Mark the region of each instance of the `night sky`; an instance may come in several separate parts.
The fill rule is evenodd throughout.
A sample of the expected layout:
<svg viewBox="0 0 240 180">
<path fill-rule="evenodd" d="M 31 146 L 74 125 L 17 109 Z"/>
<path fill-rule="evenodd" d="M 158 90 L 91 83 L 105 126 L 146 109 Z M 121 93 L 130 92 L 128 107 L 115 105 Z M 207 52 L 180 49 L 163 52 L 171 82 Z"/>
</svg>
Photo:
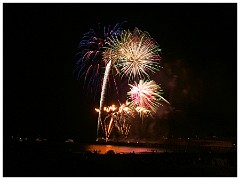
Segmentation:
<svg viewBox="0 0 240 180">
<path fill-rule="evenodd" d="M 77 81 L 73 74 L 78 44 L 85 33 L 91 28 L 97 30 L 97 23 L 114 26 L 117 22 L 127 21 L 122 28 L 133 30 L 134 26 L 144 31 L 148 31 L 157 42 L 162 50 L 162 62 L 163 70 L 153 78 L 160 82 L 164 90 L 164 97 L 171 102 L 173 111 L 167 118 L 169 135 L 184 136 L 231 136 L 236 137 L 237 131 L 237 3 L 222 3 L 166 4 L 162 3 L 152 4 L 85 4 L 81 3 L 77 4 L 49 4 L 3 3 L 3 10 L 3 122 L 4 137 L 6 138 L 12 135 L 29 136 L 41 136 L 51 139 L 61 139 L 74 138 L 81 141 L 92 140 L 96 138 L 97 115 L 94 109 L 98 103 L 87 91 L 82 88 L 83 81 Z"/>
</svg>

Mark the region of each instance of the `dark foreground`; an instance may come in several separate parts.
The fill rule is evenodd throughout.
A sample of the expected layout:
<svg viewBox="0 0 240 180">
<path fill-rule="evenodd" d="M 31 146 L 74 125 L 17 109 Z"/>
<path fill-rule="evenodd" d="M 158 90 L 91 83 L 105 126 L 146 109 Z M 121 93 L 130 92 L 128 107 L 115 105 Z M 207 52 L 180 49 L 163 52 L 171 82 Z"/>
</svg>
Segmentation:
<svg viewBox="0 0 240 180">
<path fill-rule="evenodd" d="M 205 150 L 187 151 L 182 151 L 159 153 L 136 154 L 132 153 L 126 154 L 116 154 L 110 151 L 106 154 L 101 154 L 82 151 L 77 153 L 73 151 L 70 144 L 60 144 L 38 143 L 25 144 L 23 143 L 8 144 L 4 149 L 3 176 L 6 177 L 237 177 L 237 154 L 236 150 L 220 151 L 215 150 L 215 151 L 204 149 Z"/>
</svg>

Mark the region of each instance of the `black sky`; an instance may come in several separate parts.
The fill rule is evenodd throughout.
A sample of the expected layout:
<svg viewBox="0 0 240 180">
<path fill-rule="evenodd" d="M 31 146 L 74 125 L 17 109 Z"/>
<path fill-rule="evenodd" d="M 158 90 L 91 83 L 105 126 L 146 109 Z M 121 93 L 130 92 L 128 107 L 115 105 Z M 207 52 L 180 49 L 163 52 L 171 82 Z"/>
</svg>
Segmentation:
<svg viewBox="0 0 240 180">
<path fill-rule="evenodd" d="M 5 136 L 16 135 L 38 135 L 55 138 L 66 138 L 71 137 L 83 140 L 95 140 L 97 117 L 94 111 L 96 101 L 82 89 L 82 82 L 76 80 L 72 74 L 75 62 L 74 57 L 77 51 L 78 44 L 83 36 L 90 28 L 97 29 L 97 23 L 112 26 L 119 22 L 128 21 L 123 27 L 131 30 L 135 27 L 148 31 L 153 38 L 158 42 L 162 50 L 162 64 L 165 69 L 162 73 L 161 83 L 165 88 L 167 99 L 172 98 L 174 108 L 181 111 L 182 117 L 178 116 L 170 122 L 171 129 L 179 135 L 191 135 L 198 134 L 205 135 L 236 136 L 237 126 L 237 3 L 231 3 L 199 3 L 189 4 L 185 3 L 177 4 L 152 3 L 146 4 L 142 3 L 130 4 L 86 4 L 82 3 L 76 4 L 68 4 L 62 3 L 51 4 L 3 3 L 3 96 L 4 100 L 3 107 L 3 127 Z M 175 90 L 168 86 L 169 82 L 173 82 L 175 77 Z M 181 95 L 184 91 L 185 96 Z"/>
</svg>

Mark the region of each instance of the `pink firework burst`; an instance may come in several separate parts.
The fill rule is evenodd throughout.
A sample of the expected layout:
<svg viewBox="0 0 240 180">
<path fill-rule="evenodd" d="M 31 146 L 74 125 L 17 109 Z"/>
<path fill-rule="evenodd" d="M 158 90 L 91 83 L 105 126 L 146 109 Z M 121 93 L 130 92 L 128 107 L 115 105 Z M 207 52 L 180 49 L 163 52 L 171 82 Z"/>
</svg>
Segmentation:
<svg viewBox="0 0 240 180">
<path fill-rule="evenodd" d="M 161 105 L 160 101 L 162 101 L 162 100 L 169 104 L 169 103 L 166 99 L 161 96 L 162 92 L 161 87 L 152 80 L 150 81 L 146 81 L 140 80 L 138 84 L 136 82 L 135 85 L 130 85 L 131 89 L 128 93 L 129 96 L 134 107 L 139 110 L 140 109 L 144 109 L 143 113 L 145 112 L 149 113 L 154 112 L 156 112 L 158 106 Z M 141 110 L 140 113 L 142 112 Z"/>
</svg>

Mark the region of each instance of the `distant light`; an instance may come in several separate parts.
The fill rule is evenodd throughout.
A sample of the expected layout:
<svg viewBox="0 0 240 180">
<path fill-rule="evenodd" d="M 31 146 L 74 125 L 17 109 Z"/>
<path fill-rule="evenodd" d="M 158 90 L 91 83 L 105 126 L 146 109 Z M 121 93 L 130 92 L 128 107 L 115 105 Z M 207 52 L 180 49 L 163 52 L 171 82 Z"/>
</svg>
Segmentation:
<svg viewBox="0 0 240 180">
<path fill-rule="evenodd" d="M 68 143 L 74 143 L 74 140 L 73 139 L 69 139 L 64 142 Z"/>
<path fill-rule="evenodd" d="M 34 141 L 39 142 L 43 141 L 40 139 L 42 138 L 38 138 Z"/>
</svg>

